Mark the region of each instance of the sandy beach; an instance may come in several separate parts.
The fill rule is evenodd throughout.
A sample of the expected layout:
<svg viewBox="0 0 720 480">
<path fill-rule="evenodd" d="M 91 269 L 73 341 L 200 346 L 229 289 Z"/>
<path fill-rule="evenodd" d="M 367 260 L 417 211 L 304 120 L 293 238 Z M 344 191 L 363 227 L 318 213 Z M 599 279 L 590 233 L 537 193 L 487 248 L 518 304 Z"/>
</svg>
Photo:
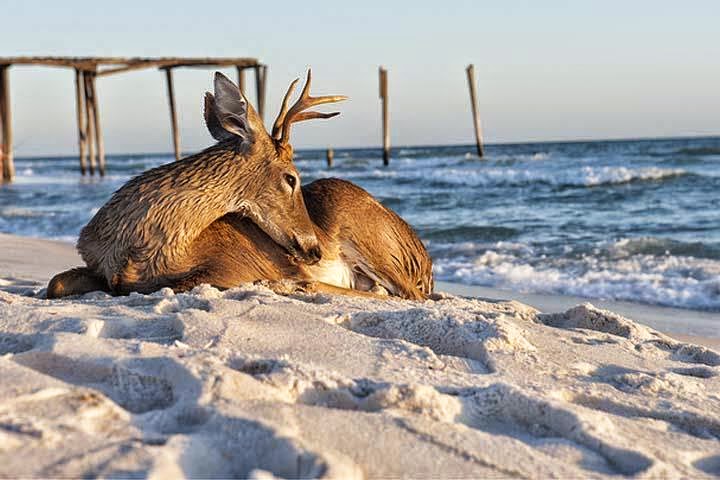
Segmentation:
<svg viewBox="0 0 720 480">
<path fill-rule="evenodd" d="M 317 295 L 279 296 L 260 286 L 244 286 L 224 292 L 204 285 L 185 295 L 169 291 L 115 298 L 98 292 L 58 301 L 43 300 L 42 287 L 53 273 L 80 263 L 71 245 L 0 234 L 0 477 L 23 477 L 279 477 L 370 478 L 399 476 L 420 478 L 459 477 L 585 478 L 621 475 L 639 477 L 710 477 L 720 474 L 720 353 L 704 345 L 717 346 L 717 340 L 707 336 L 714 315 L 630 304 L 588 304 L 574 298 L 513 295 L 503 292 L 439 284 L 440 300 L 423 302 L 379 301 Z M 625 316 L 600 308 L 610 306 Z"/>
</svg>

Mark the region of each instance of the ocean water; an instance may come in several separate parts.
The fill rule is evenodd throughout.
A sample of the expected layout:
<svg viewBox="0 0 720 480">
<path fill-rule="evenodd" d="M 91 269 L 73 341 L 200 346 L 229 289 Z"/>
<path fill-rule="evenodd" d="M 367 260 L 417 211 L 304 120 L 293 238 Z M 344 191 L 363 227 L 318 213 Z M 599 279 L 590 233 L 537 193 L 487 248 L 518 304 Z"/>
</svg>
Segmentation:
<svg viewBox="0 0 720 480">
<path fill-rule="evenodd" d="M 431 146 L 394 149 L 390 167 L 383 168 L 379 149 L 335 149 L 335 168 L 327 170 L 323 151 L 298 151 L 296 161 L 304 183 L 320 178 L 335 176 L 358 183 L 412 224 L 432 254 L 436 279 L 526 292 L 566 294 L 720 312 L 720 137 L 710 138 L 487 145 L 485 160 L 473 156 L 474 146 Z M 0 232 L 72 241 L 94 213 L 125 180 L 147 169 L 172 160 L 171 155 L 113 155 L 108 157 L 109 175 L 103 179 L 80 177 L 76 158 L 16 158 L 17 182 L 0 187 Z"/>
</svg>

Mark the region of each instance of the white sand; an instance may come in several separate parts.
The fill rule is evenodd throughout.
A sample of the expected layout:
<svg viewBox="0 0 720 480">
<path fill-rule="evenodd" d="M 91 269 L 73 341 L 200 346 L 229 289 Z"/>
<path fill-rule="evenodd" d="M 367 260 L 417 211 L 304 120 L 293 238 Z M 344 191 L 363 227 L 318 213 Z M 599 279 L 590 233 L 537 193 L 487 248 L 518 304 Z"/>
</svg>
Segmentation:
<svg viewBox="0 0 720 480">
<path fill-rule="evenodd" d="M 60 244 L 0 235 L 0 477 L 53 477 L 78 476 L 175 478 L 181 476 L 298 477 L 545 477 L 580 478 L 619 475 L 646 477 L 696 477 L 720 475 L 720 354 L 708 348 L 681 342 L 618 315 L 586 305 L 548 315 L 516 302 L 493 302 L 452 297 L 423 303 L 363 300 L 324 296 L 280 297 L 261 287 L 248 286 L 223 292 L 205 286 L 178 296 L 167 290 L 152 294 L 113 298 L 99 292 L 63 301 L 42 300 L 40 288 L 51 274 L 77 262 L 70 247 Z"/>
</svg>

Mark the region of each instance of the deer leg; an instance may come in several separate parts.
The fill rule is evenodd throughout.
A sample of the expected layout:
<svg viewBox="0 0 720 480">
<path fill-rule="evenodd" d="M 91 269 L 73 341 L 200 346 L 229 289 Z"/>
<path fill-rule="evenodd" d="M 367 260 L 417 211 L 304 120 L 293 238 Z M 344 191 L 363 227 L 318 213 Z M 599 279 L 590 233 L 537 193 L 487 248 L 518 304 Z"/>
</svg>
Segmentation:
<svg viewBox="0 0 720 480">
<path fill-rule="evenodd" d="M 110 292 L 109 286 L 103 277 L 98 275 L 86 267 L 78 267 L 61 273 L 54 276 L 49 282 L 46 295 L 48 299 L 55 299 L 71 295 L 79 295 L 93 291 L 99 291 Z"/>
<path fill-rule="evenodd" d="M 212 272 L 205 268 L 200 267 L 182 276 L 169 279 L 165 282 L 161 282 L 156 285 L 155 290 L 165 287 L 169 287 L 176 293 L 187 292 L 202 284 L 210 284 L 215 286 L 213 281 L 215 277 Z"/>
</svg>

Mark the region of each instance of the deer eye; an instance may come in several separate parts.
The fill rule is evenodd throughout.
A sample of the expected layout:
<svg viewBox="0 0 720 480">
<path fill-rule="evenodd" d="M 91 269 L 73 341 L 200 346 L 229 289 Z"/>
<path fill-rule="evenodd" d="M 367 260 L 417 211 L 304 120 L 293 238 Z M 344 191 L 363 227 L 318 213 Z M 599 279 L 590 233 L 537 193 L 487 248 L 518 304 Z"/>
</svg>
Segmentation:
<svg viewBox="0 0 720 480">
<path fill-rule="evenodd" d="M 285 180 L 292 190 L 294 190 L 296 186 L 297 182 L 297 180 L 295 176 L 288 174 L 285 175 Z"/>
</svg>

